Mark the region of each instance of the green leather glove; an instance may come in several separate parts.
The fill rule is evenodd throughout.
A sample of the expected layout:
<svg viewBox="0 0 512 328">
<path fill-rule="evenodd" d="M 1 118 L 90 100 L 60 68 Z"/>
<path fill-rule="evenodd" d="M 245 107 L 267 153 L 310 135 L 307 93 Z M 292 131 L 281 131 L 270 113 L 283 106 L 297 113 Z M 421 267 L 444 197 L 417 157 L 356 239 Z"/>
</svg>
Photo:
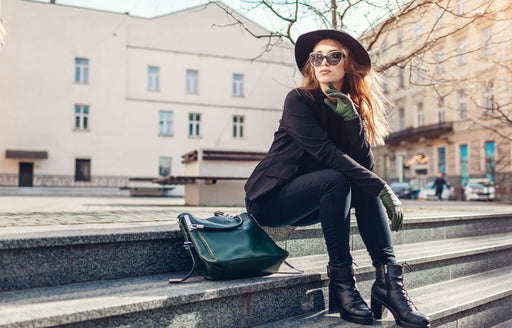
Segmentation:
<svg viewBox="0 0 512 328">
<path fill-rule="evenodd" d="M 325 98 L 324 101 L 334 112 L 341 116 L 346 121 L 348 121 L 356 118 L 359 116 L 357 111 L 353 103 L 349 97 L 340 91 L 334 88 L 333 84 L 328 82 L 329 89 L 324 90 L 328 97 L 337 99 L 336 104 L 328 98 Z"/>
<path fill-rule="evenodd" d="M 391 222 L 391 230 L 396 231 L 400 230 L 403 226 L 403 212 L 401 203 L 387 183 L 378 195 L 386 209 L 387 215 Z"/>
</svg>

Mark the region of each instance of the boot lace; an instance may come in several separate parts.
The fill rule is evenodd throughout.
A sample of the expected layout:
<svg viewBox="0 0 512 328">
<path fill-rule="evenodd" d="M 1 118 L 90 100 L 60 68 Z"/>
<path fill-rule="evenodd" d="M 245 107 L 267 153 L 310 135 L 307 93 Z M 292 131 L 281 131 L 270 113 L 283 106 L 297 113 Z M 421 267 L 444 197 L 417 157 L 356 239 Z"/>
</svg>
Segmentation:
<svg viewBox="0 0 512 328">
<path fill-rule="evenodd" d="M 417 309 L 410 298 L 406 289 L 403 281 L 403 276 L 400 280 L 401 290 L 402 296 L 403 294 L 404 299 L 411 308 Z M 407 272 L 411 272 L 413 271 L 411 266 L 406 262 L 404 262 L 400 264 L 409 271 Z"/>
</svg>

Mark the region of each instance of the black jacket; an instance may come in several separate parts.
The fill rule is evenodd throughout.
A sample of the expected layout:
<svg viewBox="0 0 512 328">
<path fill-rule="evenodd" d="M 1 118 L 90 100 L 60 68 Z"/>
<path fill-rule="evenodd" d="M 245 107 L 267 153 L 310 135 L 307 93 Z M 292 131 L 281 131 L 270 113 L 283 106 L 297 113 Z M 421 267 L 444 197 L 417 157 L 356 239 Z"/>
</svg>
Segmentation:
<svg viewBox="0 0 512 328">
<path fill-rule="evenodd" d="M 330 168 L 342 172 L 352 184 L 362 191 L 375 196 L 382 190 L 386 182 L 373 173 L 374 161 L 370 146 L 366 140 L 366 129 L 359 118 L 346 122 L 329 108 L 324 102 L 325 96 L 321 90 L 313 92 L 313 97 L 309 97 L 302 89 L 295 89 L 288 93 L 285 101 L 283 113 L 278 130 L 275 132 L 274 139 L 269 151 L 255 169 L 245 185 L 246 197 L 253 200 L 274 190 L 299 175 L 316 170 Z"/>
</svg>

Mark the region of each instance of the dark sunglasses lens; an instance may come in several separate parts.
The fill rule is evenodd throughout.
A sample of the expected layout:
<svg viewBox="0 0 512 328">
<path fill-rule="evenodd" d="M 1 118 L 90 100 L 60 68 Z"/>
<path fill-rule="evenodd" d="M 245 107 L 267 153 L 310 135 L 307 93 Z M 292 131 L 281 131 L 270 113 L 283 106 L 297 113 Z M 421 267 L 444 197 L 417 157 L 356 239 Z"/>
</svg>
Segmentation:
<svg viewBox="0 0 512 328">
<path fill-rule="evenodd" d="M 317 53 L 311 53 L 310 56 L 310 61 L 313 66 L 318 66 L 322 65 L 323 60 L 326 59 L 329 65 L 335 65 L 339 64 L 342 58 L 344 58 L 344 54 L 341 52 L 332 52 L 325 56 L 323 54 Z"/>
<path fill-rule="evenodd" d="M 312 65 L 315 66 L 320 66 L 322 63 L 325 57 L 321 54 L 315 53 L 311 53 L 310 56 L 310 60 Z"/>
<path fill-rule="evenodd" d="M 343 54 L 340 52 L 332 52 L 326 56 L 327 62 L 331 65 L 336 65 L 340 62 L 343 57 Z"/>
</svg>

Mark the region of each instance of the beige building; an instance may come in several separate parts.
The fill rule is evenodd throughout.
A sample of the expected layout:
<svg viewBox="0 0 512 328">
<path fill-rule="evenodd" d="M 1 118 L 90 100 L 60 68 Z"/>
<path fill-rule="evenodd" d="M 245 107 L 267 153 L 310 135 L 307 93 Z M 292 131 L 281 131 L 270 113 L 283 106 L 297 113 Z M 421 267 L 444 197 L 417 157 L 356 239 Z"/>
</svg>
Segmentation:
<svg viewBox="0 0 512 328">
<path fill-rule="evenodd" d="M 2 0 L 2 14 L 9 32 L 0 55 L 0 186 L 125 186 L 129 177 L 155 177 L 159 175 L 184 175 L 181 155 L 202 147 L 238 150 L 265 151 L 270 144 L 280 116 L 285 95 L 293 85 L 294 68 L 292 48 L 283 43 L 265 52 L 268 41 L 254 38 L 239 26 L 216 4 L 206 5 L 150 19 L 132 17 L 128 15 L 54 4 L 19 0 Z M 234 12 L 250 29 L 264 33 L 262 28 Z"/>
<path fill-rule="evenodd" d="M 444 1 L 413 11 L 386 27 L 372 49 L 373 57 L 378 67 L 418 49 L 414 57 L 386 70 L 384 74 L 384 91 L 392 105 L 390 117 L 393 132 L 387 139 L 386 146 L 375 149 L 376 160 L 378 173 L 391 181 L 408 181 L 417 177 L 422 186 L 434 179 L 439 172 L 444 172 L 450 184 L 456 187 L 459 199 L 461 188 L 469 178 L 487 177 L 495 180 L 504 198 L 510 198 L 510 188 L 512 183 L 511 148 L 512 124 L 500 117 L 500 111 L 511 117 L 512 56 L 509 50 L 512 41 L 510 34 L 512 11 L 508 0 L 488 1 L 475 0 Z M 367 42 L 373 36 L 367 35 Z"/>
</svg>

